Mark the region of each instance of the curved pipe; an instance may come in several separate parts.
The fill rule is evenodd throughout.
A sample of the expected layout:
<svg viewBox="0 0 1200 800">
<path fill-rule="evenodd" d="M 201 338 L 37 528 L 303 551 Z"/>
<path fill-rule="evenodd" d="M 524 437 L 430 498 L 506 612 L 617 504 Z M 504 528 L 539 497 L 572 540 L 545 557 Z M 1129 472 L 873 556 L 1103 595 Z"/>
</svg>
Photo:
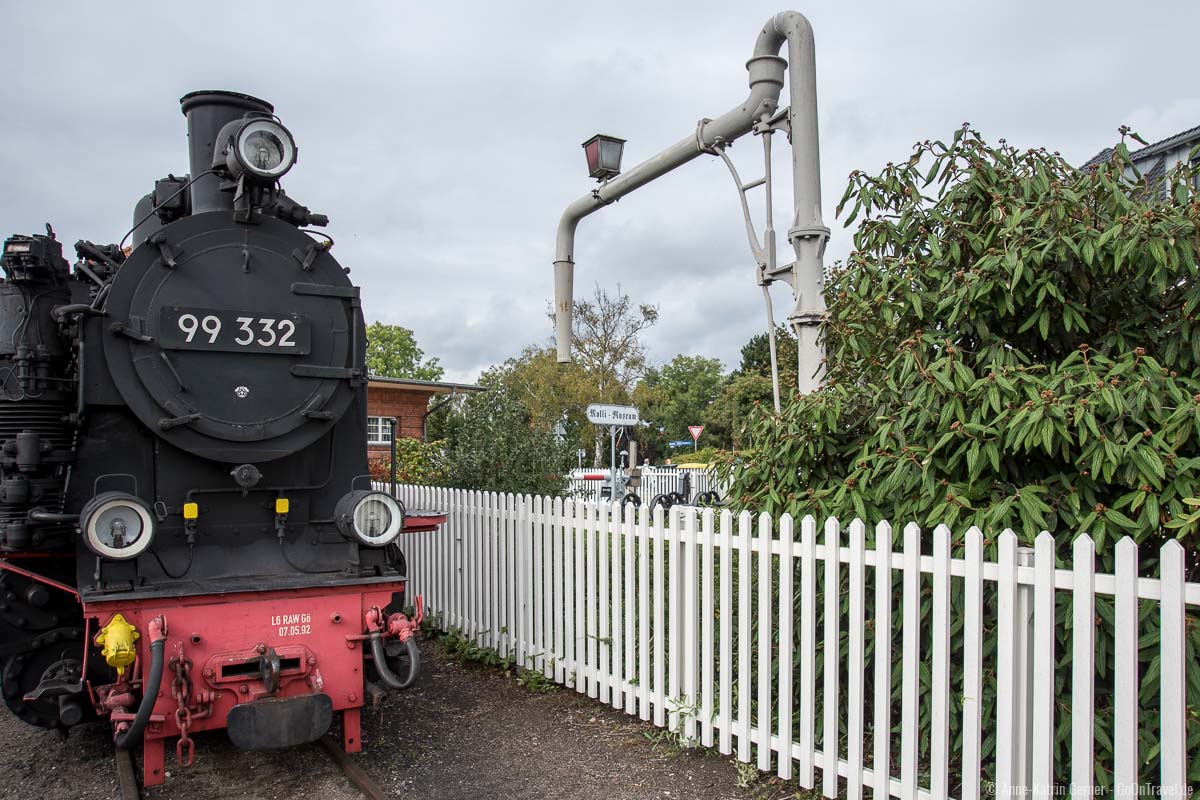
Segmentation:
<svg viewBox="0 0 1200 800">
<path fill-rule="evenodd" d="M 91 316 L 103 316 L 104 312 L 98 310 L 87 304 L 80 303 L 78 304 L 68 304 L 54 307 L 51 311 L 51 318 L 60 323 L 65 321 L 68 316 L 79 314 Z"/>
<path fill-rule="evenodd" d="M 149 720 L 159 692 L 164 663 L 165 637 L 153 640 L 150 645 L 151 661 L 149 671 L 142 692 L 142 698 L 136 715 L 129 728 L 113 737 L 116 747 L 123 750 L 128 749 L 141 741 L 145 727 Z"/>
<path fill-rule="evenodd" d="M 384 683 L 392 689 L 401 690 L 408 688 L 415 682 L 420 673 L 420 660 L 419 651 L 414 637 L 410 636 L 404 642 L 410 658 L 408 676 L 402 680 L 393 673 L 387 664 L 383 643 L 381 631 L 374 631 L 369 634 L 369 638 L 372 656 L 376 669 Z"/>
<path fill-rule="evenodd" d="M 752 57 L 747 63 L 751 93 L 746 101 L 715 120 L 702 120 L 694 133 L 567 206 L 558 224 L 555 263 L 555 329 L 558 362 L 570 362 L 573 303 L 574 239 L 579 220 L 699 156 L 720 140 L 728 143 L 752 130 L 756 124 L 775 113 L 787 68 L 789 75 L 791 107 L 789 117 L 793 154 L 793 174 L 796 215 L 788 236 L 797 252 L 797 307 L 815 312 L 816 318 L 805 323 L 815 325 L 823 308 L 820 290 L 821 260 L 828 231 L 821 219 L 814 44 L 812 29 L 805 16 L 789 10 L 773 16 L 759 34 Z M 788 44 L 788 61 L 776 55 L 785 40 Z"/>
<path fill-rule="evenodd" d="M 27 519 L 33 522 L 52 524 L 66 524 L 79 522 L 79 514 L 68 514 L 51 512 L 39 507 L 33 509 L 28 512 Z"/>
</svg>

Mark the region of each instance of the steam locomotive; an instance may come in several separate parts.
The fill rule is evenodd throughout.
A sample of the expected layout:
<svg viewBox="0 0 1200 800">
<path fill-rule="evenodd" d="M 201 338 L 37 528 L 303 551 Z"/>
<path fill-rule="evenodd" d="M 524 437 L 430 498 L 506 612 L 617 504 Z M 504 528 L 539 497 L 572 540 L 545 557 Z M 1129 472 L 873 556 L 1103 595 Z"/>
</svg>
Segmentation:
<svg viewBox="0 0 1200 800">
<path fill-rule="evenodd" d="M 420 598 L 405 598 L 405 562 L 397 541 L 406 528 L 405 510 L 390 494 L 373 490 L 367 466 L 365 333 L 359 293 L 330 251 L 334 240 L 313 229 L 329 222 L 285 194 L 279 181 L 297 161 L 298 145 L 268 102 L 240 93 L 200 90 L 180 100 L 188 131 L 189 175 L 162 177 L 136 205 L 128 247 L 79 241 L 72 267 L 49 225 L 45 235 L 12 235 L 3 242 L 0 289 L 0 684 L 7 708 L 28 724 L 61 729 L 101 717 L 110 720 L 118 748 L 143 747 L 145 785 L 163 782 L 166 740 L 175 738 L 178 761 L 191 764 L 196 731 L 225 728 L 234 744 L 245 749 L 283 748 L 323 737 L 339 712 L 345 751 L 361 749 L 359 721 L 368 663 L 388 687 L 403 688 L 415 680 L 420 662 L 413 637 L 420 620 Z"/>
</svg>

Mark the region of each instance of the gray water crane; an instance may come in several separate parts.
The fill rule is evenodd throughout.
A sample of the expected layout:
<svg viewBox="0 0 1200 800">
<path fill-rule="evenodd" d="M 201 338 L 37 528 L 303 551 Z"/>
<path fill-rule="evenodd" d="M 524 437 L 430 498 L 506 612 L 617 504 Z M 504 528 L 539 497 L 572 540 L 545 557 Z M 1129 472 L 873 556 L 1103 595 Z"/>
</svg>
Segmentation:
<svg viewBox="0 0 1200 800">
<path fill-rule="evenodd" d="M 750 94 L 746 101 L 716 119 L 700 119 L 693 133 L 623 174 L 613 177 L 566 208 L 558 225 L 555 261 L 555 328 L 558 362 L 571 361 L 575 231 L 581 219 L 703 154 L 720 156 L 728 166 L 738 189 L 751 248 L 757 263 L 756 276 L 766 303 L 776 410 L 780 405 L 772 307 L 768 286 L 779 279 L 791 285 L 796 304 L 787 319 L 798 337 L 798 390 L 807 394 L 821 384 L 822 350 L 817 334 L 825 309 L 822 293 L 824 249 L 830 233 L 822 220 L 816 94 L 814 39 L 810 22 L 798 12 L 788 11 L 775 15 L 761 30 L 748 65 Z M 777 265 L 771 194 L 771 134 L 783 130 L 791 141 L 795 214 L 786 235 L 795 252 L 795 261 Z M 743 184 L 725 150 L 735 139 L 752 132 L 762 136 L 765 176 Z M 746 198 L 747 192 L 759 186 L 765 186 L 765 226 L 762 240 L 758 238 Z M 788 75 L 790 108 L 777 110 L 786 71 Z M 777 54 L 786 40 L 788 47 L 787 60 Z"/>
</svg>

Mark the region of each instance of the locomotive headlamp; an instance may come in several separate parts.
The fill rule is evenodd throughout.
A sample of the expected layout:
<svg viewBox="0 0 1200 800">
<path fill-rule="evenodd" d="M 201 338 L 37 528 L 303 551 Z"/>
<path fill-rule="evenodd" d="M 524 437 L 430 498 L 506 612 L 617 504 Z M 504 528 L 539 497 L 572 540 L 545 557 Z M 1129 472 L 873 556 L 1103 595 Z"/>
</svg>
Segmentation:
<svg viewBox="0 0 1200 800">
<path fill-rule="evenodd" d="M 297 154 L 294 138 L 283 125 L 270 118 L 252 118 L 243 123 L 234 135 L 227 154 L 227 167 L 236 176 L 246 173 L 256 178 L 273 181 L 283 176 L 295 163 Z"/>
<path fill-rule="evenodd" d="M 401 532 L 404 522 L 403 510 L 397 500 L 383 492 L 360 490 L 351 492 L 340 500 L 335 511 L 338 528 L 344 537 L 368 546 L 379 547 L 392 543 Z"/>
<path fill-rule="evenodd" d="M 107 492 L 96 496 L 83 507 L 80 516 L 80 528 L 86 544 L 96 554 L 106 558 L 121 560 L 131 559 L 145 552 L 152 542 L 155 531 L 155 518 L 149 506 L 139 498 L 122 492 Z"/>
</svg>

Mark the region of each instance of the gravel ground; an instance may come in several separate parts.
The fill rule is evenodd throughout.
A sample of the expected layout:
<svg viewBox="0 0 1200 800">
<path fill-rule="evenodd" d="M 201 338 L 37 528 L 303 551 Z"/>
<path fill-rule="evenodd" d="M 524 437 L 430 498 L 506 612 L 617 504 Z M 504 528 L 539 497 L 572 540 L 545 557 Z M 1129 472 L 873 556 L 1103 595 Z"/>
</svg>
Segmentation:
<svg viewBox="0 0 1200 800">
<path fill-rule="evenodd" d="M 768 781 L 740 788 L 735 762 L 714 752 L 679 751 L 662 738 L 661 731 L 565 688 L 537 694 L 498 671 L 452 661 L 427 641 L 421 645 L 426 668 L 416 688 L 389 696 L 378 711 L 363 711 L 363 751 L 354 760 L 395 797 L 428 800 L 553 798 L 567 800 L 602 797 L 607 800 L 684 798 L 770 800 L 797 796 L 794 785 Z M 168 746 L 166 785 L 142 792 L 145 800 L 289 800 L 293 798 L 362 799 L 317 745 L 274 753 L 245 753 L 235 750 L 222 732 L 197 735 L 195 766 L 183 770 L 174 765 L 172 748 Z M 86 725 L 67 738 L 25 725 L 6 713 L 0 715 L 1 798 L 105 800 L 119 796 L 107 725 Z"/>
</svg>

